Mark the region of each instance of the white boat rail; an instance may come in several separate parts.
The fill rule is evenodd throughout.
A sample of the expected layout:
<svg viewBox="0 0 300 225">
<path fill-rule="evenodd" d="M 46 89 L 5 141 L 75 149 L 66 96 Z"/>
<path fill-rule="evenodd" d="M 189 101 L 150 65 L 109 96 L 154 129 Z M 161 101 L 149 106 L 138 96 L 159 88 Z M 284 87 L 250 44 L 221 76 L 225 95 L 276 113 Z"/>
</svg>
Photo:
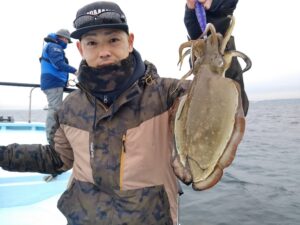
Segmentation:
<svg viewBox="0 0 300 225">
<path fill-rule="evenodd" d="M 31 123 L 31 115 L 32 107 L 31 109 L 32 103 L 32 94 L 34 89 L 39 88 L 40 88 L 40 86 L 39 84 L 23 83 L 6 82 L 0 82 L 0 85 L 7 86 L 25 87 L 31 87 L 30 91 L 29 100 L 28 117 L 28 123 Z M 64 92 L 70 93 L 71 92 L 76 89 L 72 88 L 64 88 Z"/>
</svg>

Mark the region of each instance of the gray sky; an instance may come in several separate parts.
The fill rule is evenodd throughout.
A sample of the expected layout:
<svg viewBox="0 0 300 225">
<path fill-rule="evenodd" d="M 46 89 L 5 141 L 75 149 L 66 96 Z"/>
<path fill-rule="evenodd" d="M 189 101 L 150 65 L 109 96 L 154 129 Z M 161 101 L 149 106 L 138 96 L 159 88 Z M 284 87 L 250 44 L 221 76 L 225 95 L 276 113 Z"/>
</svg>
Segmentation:
<svg viewBox="0 0 300 225">
<path fill-rule="evenodd" d="M 300 98 L 300 79 L 299 54 L 300 46 L 297 40 L 300 32 L 296 22 L 299 21 L 299 13 L 296 2 L 292 0 L 281 1 L 277 0 L 240 0 L 235 11 L 236 23 L 233 33 L 235 37 L 237 50 L 242 51 L 250 57 L 253 63 L 252 69 L 244 74 L 244 80 L 249 99 L 254 101 L 258 100 L 284 98 Z M 40 0 L 14 0 L 0 3 L 1 11 L 0 17 L 1 31 L 0 39 L 1 47 L 1 65 L 0 82 L 39 83 L 40 75 L 40 65 L 38 59 L 41 53 L 43 45 L 43 39 L 48 33 L 55 32 L 62 27 L 73 31 L 72 23 L 79 8 L 92 1 L 82 0 L 54 0 L 50 1 Z M 185 0 L 173 1 L 154 0 L 150 1 L 136 0 L 116 0 L 126 14 L 131 32 L 135 33 L 135 48 L 141 53 L 142 58 L 152 62 L 157 66 L 160 76 L 179 78 L 187 72 L 188 68 L 187 61 L 181 71 L 177 65 L 179 45 L 187 40 L 183 20 Z M 0 86 L 0 108 L 28 108 L 29 94 L 30 88 L 17 88 Z M 71 65 L 77 67 L 81 59 L 74 43 L 68 46 L 66 53 Z M 33 90 L 32 108 L 43 108 L 47 103 L 43 93 L 39 89 Z"/>
</svg>

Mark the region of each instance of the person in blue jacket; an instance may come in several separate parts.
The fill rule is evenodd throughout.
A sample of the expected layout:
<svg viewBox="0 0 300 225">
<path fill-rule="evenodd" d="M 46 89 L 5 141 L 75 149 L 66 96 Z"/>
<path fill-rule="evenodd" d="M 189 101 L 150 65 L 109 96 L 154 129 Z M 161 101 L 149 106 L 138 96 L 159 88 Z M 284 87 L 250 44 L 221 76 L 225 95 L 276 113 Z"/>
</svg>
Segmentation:
<svg viewBox="0 0 300 225">
<path fill-rule="evenodd" d="M 72 43 L 69 30 L 64 29 L 60 29 L 55 33 L 51 33 L 46 37 L 44 38 L 45 44 L 43 48 L 42 56 L 40 57 L 41 67 L 41 89 L 45 94 L 47 98 L 48 104 L 48 111 L 46 121 L 46 134 L 48 142 L 52 126 L 55 124 L 54 114 L 62 103 L 63 97 L 63 91 L 68 83 L 69 73 L 75 74 L 77 70 L 73 67 L 69 65 L 68 60 L 65 55 L 64 51 L 69 43 Z"/>
<path fill-rule="evenodd" d="M 184 22 L 190 39 L 194 40 L 200 37 L 202 33 L 202 31 L 197 19 L 195 12 L 195 5 L 196 1 L 199 1 L 204 7 L 206 11 L 206 17 L 207 23 L 212 23 L 215 27 L 217 32 L 221 33 L 224 37 L 226 31 L 229 26 L 231 20 L 228 16 L 233 14 L 234 11 L 238 2 L 238 0 L 186 0 L 185 12 L 184 17 Z M 238 61 L 236 57 L 234 57 L 230 66 L 226 72 L 225 76 L 234 80 L 240 84 L 241 90 L 242 103 L 245 116 L 247 115 L 249 104 L 248 98 L 245 90 L 243 78 L 243 74 L 241 66 Z M 226 50 L 235 50 L 235 43 L 233 35 L 226 46 Z"/>
</svg>

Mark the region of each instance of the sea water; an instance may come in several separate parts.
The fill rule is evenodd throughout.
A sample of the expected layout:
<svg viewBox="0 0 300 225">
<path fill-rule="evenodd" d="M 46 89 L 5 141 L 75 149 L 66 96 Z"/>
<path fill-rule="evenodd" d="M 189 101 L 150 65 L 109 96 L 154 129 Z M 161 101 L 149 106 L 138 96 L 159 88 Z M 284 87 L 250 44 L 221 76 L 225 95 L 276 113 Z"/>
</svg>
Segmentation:
<svg viewBox="0 0 300 225">
<path fill-rule="evenodd" d="M 280 100 L 251 102 L 248 114 L 246 118 L 246 129 L 244 137 L 238 148 L 237 154 L 231 166 L 225 169 L 224 174 L 220 182 L 211 189 L 200 192 L 195 191 L 189 186 L 182 185 L 184 193 L 180 198 L 180 221 L 181 225 L 296 225 L 300 224 L 300 108 L 300 99 L 295 99 L 291 100 Z M 41 218 L 41 224 L 47 224 L 47 214 L 37 215 L 34 206 L 28 210 L 21 208 L 21 212 L 24 212 L 24 217 L 31 212 L 35 215 L 35 218 Z M 15 111 L 0 111 L 0 114 L 14 115 L 16 120 L 21 112 Z M 56 199 L 54 199 L 50 210 L 58 210 L 54 208 Z M 61 225 L 65 224 L 58 220 L 56 224 Z M 50 206 L 48 202 L 44 207 Z M 41 115 L 41 113 L 36 113 L 36 115 Z M 27 118 L 27 112 L 24 117 Z"/>
<path fill-rule="evenodd" d="M 211 189 L 200 192 L 193 191 L 191 187 L 183 185 L 184 193 L 180 199 L 180 220 L 182 225 L 296 225 L 300 224 L 300 99 L 293 100 L 280 100 L 252 102 L 250 104 L 249 112 L 246 118 L 246 129 L 244 138 L 238 148 L 237 154 L 231 166 L 225 170 L 224 174 L 220 182 Z"/>
</svg>

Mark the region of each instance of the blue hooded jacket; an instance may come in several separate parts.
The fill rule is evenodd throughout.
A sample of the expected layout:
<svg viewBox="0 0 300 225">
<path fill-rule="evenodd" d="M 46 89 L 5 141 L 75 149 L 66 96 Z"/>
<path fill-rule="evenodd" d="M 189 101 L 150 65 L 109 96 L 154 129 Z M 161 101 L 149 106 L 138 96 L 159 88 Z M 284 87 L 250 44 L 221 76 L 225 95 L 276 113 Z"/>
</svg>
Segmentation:
<svg viewBox="0 0 300 225">
<path fill-rule="evenodd" d="M 60 87 L 65 87 L 67 84 L 69 73 L 75 73 L 76 69 L 68 64 L 68 61 L 65 55 L 64 49 L 67 47 L 67 44 L 58 38 L 56 34 L 51 33 L 44 39 L 46 43 L 43 49 L 42 56 L 40 59 L 41 65 L 41 89 L 43 90 Z"/>
</svg>

